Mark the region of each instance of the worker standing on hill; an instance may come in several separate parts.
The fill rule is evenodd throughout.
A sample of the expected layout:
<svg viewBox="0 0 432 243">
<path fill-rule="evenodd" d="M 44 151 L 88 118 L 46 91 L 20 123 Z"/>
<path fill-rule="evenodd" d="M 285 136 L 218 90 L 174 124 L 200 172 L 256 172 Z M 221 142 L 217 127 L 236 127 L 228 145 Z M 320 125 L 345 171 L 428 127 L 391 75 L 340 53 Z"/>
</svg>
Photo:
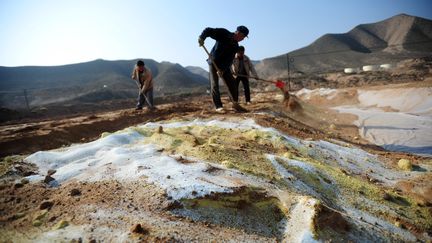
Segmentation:
<svg viewBox="0 0 432 243">
<path fill-rule="evenodd" d="M 138 104 L 137 102 L 136 110 L 140 110 L 147 104 L 149 110 L 154 110 L 155 108 L 153 104 L 153 79 L 151 70 L 145 66 L 144 61 L 140 60 L 138 60 L 134 68 L 132 73 L 132 77 L 136 82 L 139 89 Z"/>
<path fill-rule="evenodd" d="M 240 82 L 242 82 L 245 95 L 245 98 L 246 104 L 250 104 L 251 100 L 250 94 L 249 79 L 251 72 L 253 76 L 254 77 L 258 77 L 258 76 L 255 69 L 248 56 L 244 54 L 245 50 L 244 46 L 239 46 L 238 50 L 235 57 L 233 61 L 232 69 L 234 76 L 236 79 L 237 91 L 239 86 Z"/>
<path fill-rule="evenodd" d="M 233 104 L 233 108 L 237 111 L 247 111 L 238 104 L 238 86 L 231 72 L 231 66 L 236 53 L 239 46 L 238 42 L 242 41 L 248 35 L 249 31 L 247 27 L 243 26 L 238 26 L 236 31 L 233 33 L 223 28 L 207 28 L 203 30 L 198 40 L 200 46 L 203 46 L 206 38 L 209 37 L 217 41 L 216 42 L 212 49 L 208 60 L 211 86 L 211 95 L 217 112 L 224 112 L 219 90 L 219 77 L 224 80 L 228 88 L 230 94 L 230 98 Z"/>
</svg>

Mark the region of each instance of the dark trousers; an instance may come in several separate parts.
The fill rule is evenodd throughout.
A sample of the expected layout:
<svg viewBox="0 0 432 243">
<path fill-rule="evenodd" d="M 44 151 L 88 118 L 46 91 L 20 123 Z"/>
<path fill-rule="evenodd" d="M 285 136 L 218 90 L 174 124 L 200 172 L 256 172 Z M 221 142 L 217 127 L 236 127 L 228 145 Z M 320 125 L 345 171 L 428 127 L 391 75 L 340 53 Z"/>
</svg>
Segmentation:
<svg viewBox="0 0 432 243">
<path fill-rule="evenodd" d="M 242 82 L 245 95 L 245 100 L 246 102 L 250 102 L 251 100 L 250 96 L 250 92 L 249 81 L 247 77 L 237 77 L 236 80 L 237 87 L 239 87 L 240 82 Z"/>
<path fill-rule="evenodd" d="M 209 77 L 211 84 L 211 93 L 213 101 L 214 104 L 216 108 L 220 108 L 223 106 L 221 100 L 219 88 L 219 76 L 218 76 L 216 68 L 213 67 L 213 65 L 209 65 Z M 238 102 L 238 86 L 236 81 L 232 75 L 229 69 L 225 71 L 224 71 L 222 77 L 225 81 L 225 83 L 228 89 L 230 94 L 229 95 L 231 101 L 234 102 Z"/>
<path fill-rule="evenodd" d="M 143 94 L 144 93 L 140 92 L 138 98 L 137 108 L 142 108 L 142 107 L 147 105 L 149 108 L 153 108 L 154 107 L 153 100 L 153 89 L 150 89 Z M 146 101 L 146 97 L 147 99 L 149 101 Z"/>
</svg>

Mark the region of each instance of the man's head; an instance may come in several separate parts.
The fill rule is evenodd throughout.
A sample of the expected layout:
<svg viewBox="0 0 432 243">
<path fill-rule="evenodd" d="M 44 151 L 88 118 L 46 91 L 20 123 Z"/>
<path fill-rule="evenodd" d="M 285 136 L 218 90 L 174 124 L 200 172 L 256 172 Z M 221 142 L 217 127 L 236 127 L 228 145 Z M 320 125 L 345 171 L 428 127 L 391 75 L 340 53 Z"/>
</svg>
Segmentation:
<svg viewBox="0 0 432 243">
<path fill-rule="evenodd" d="M 136 64 L 138 68 L 139 71 L 143 71 L 144 69 L 144 65 L 145 67 L 144 61 L 140 60 L 138 60 Z"/>
<path fill-rule="evenodd" d="M 138 60 L 136 64 L 138 66 L 144 66 L 144 64 L 145 66 L 144 61 L 140 60 Z"/>
<path fill-rule="evenodd" d="M 237 49 L 237 54 L 240 58 L 241 57 L 244 55 L 245 50 L 244 46 L 239 46 L 238 51 Z"/>
<path fill-rule="evenodd" d="M 234 36 L 234 39 L 238 42 L 242 41 L 244 38 L 248 36 L 249 32 L 248 28 L 244 26 L 238 26 Z"/>
</svg>

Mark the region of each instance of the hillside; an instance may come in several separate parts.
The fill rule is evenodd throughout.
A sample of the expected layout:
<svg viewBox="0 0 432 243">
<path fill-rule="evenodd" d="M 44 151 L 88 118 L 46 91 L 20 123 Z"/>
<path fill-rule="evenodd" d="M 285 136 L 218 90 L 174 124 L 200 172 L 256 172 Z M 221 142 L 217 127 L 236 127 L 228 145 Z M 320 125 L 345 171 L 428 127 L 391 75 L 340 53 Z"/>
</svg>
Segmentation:
<svg viewBox="0 0 432 243">
<path fill-rule="evenodd" d="M 23 89 L 27 90 L 30 105 L 31 107 L 62 102 L 70 102 L 74 103 L 87 102 L 93 102 L 110 99 L 125 98 L 135 98 L 137 92 L 135 82 L 130 79 L 131 72 L 136 60 L 122 60 L 116 61 L 97 60 L 89 62 L 61 66 L 41 67 L 28 66 L 24 67 L 0 67 L 0 105 L 4 108 L 22 108 L 26 105 L 23 99 Z M 174 94 L 198 92 L 202 92 L 205 88 L 207 84 L 207 80 L 199 75 L 192 73 L 178 64 L 166 62 L 159 63 L 149 59 L 144 59 L 145 63 L 152 71 L 155 83 L 155 96 L 162 96 L 170 93 Z"/>
<path fill-rule="evenodd" d="M 186 66 L 185 68 L 191 72 L 199 75 L 205 78 L 206 79 L 210 78 L 209 77 L 209 72 L 204 69 L 200 67 L 194 66 Z"/>
<path fill-rule="evenodd" d="M 256 67 L 258 72 L 265 77 L 286 77 L 287 63 L 287 54 L 290 56 L 290 69 L 293 71 L 298 71 L 306 73 L 342 70 L 347 67 L 361 67 L 364 65 L 374 65 L 388 63 L 394 64 L 404 59 L 430 56 L 432 51 L 432 21 L 427 19 L 411 16 L 405 14 L 401 14 L 380 22 L 368 24 L 362 24 L 357 26 L 347 33 L 339 34 L 326 34 L 319 38 L 308 46 L 295 50 L 286 54 L 262 60 Z"/>
</svg>

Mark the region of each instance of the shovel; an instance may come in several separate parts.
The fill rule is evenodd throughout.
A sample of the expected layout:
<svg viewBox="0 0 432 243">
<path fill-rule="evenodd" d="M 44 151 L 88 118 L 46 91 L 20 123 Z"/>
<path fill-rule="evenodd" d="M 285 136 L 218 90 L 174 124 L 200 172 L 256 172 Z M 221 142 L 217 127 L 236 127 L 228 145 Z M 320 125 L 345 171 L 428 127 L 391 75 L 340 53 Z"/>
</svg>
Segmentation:
<svg viewBox="0 0 432 243">
<path fill-rule="evenodd" d="M 211 61 L 213 65 L 217 71 L 218 76 L 222 79 L 226 86 L 229 87 L 226 81 L 223 77 L 223 74 L 216 64 L 212 56 L 204 45 L 202 45 L 203 48 L 207 54 Z M 234 100 L 230 90 L 228 88 L 228 91 L 229 97 L 233 105 L 233 107 L 236 111 L 243 112 L 247 112 L 247 110 L 241 106 L 236 102 Z"/>
<path fill-rule="evenodd" d="M 289 88 L 287 89 L 285 89 L 285 82 L 284 82 L 280 80 L 268 80 L 256 77 L 246 76 L 248 75 L 237 74 L 237 76 L 251 78 L 261 81 L 275 84 L 276 87 L 280 89 L 283 93 L 284 97 L 284 101 L 286 102 L 290 100 Z"/>
<path fill-rule="evenodd" d="M 142 95 L 143 95 L 145 99 L 147 104 L 148 104 L 150 110 L 153 110 L 154 108 L 153 104 L 152 106 L 147 97 L 142 90 L 140 91 Z"/>
<path fill-rule="evenodd" d="M 145 100 L 148 105 L 150 109 L 153 109 L 153 104 L 152 106 L 147 97 L 148 96 L 146 96 L 138 83 L 137 81 L 137 83 L 138 89 L 140 90 L 139 93 L 143 95 L 145 99 Z M 139 77 L 138 78 L 139 80 Z"/>
<path fill-rule="evenodd" d="M 239 74 L 235 74 L 238 76 L 243 77 L 250 78 L 261 81 L 275 84 L 276 87 L 281 89 L 284 90 L 285 86 L 285 82 L 284 82 L 280 80 L 268 80 L 257 77 L 255 77 Z"/>
</svg>

